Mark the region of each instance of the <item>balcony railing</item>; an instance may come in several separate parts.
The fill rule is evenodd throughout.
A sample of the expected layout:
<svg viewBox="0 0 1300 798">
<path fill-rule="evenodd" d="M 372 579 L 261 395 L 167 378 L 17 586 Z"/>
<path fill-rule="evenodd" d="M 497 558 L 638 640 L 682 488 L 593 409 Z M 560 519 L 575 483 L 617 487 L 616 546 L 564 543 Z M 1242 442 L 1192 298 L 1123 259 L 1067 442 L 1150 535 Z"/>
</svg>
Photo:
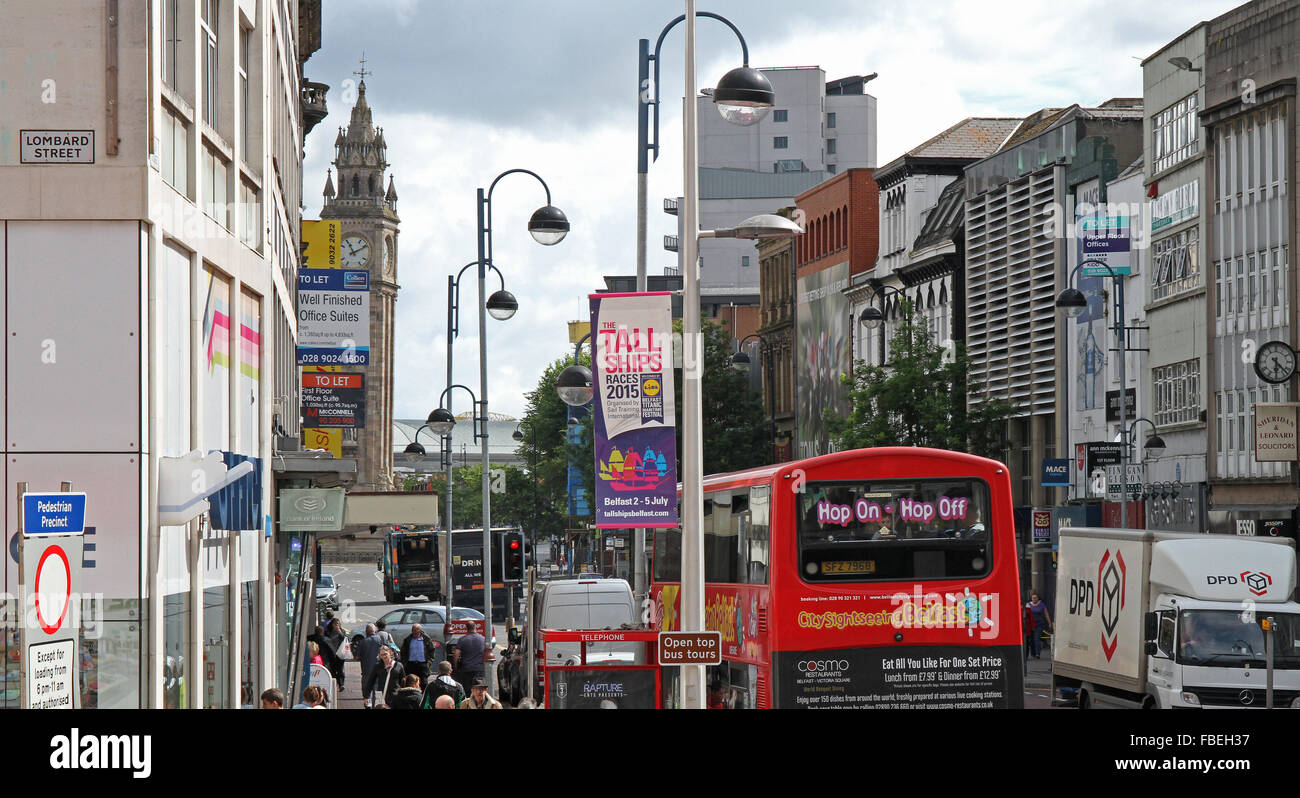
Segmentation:
<svg viewBox="0 0 1300 798">
<path fill-rule="evenodd" d="M 678 215 L 678 200 L 670 198 L 664 198 L 663 209 L 665 213 L 674 216 Z"/>
<path fill-rule="evenodd" d="M 326 96 L 329 88 L 326 84 L 304 81 L 301 85 L 301 102 L 304 125 L 304 135 L 327 116 Z"/>
<path fill-rule="evenodd" d="M 676 236 L 669 236 L 664 236 L 663 246 L 665 250 L 675 253 L 679 251 L 679 238 Z"/>
</svg>

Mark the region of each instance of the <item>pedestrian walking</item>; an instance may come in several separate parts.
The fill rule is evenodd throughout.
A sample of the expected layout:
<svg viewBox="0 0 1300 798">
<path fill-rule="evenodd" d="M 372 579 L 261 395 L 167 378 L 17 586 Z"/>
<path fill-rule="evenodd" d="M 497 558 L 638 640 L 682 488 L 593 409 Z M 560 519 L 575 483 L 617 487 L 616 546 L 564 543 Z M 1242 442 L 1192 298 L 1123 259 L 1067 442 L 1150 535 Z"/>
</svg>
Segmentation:
<svg viewBox="0 0 1300 798">
<path fill-rule="evenodd" d="M 260 699 L 262 709 L 283 709 L 285 701 L 284 694 L 279 690 L 275 688 L 270 688 L 261 693 Z"/>
<path fill-rule="evenodd" d="M 486 682 L 479 676 L 472 684 L 472 694 L 458 705 L 460 709 L 503 709 L 502 704 L 494 698 L 488 694 Z"/>
<path fill-rule="evenodd" d="M 363 686 L 363 695 L 372 700 L 375 707 L 382 705 L 391 707 L 397 692 L 401 687 L 402 681 L 406 674 L 401 664 L 396 658 L 395 649 L 389 646 L 384 646 L 379 649 L 378 660 L 371 671 L 368 680 Z"/>
<path fill-rule="evenodd" d="M 1041 659 L 1040 653 L 1041 647 L 1041 635 L 1044 630 L 1053 631 L 1054 627 L 1050 614 L 1046 605 L 1040 598 L 1036 591 L 1031 591 L 1030 600 L 1026 606 L 1032 616 L 1033 626 L 1030 643 L 1034 659 Z"/>
<path fill-rule="evenodd" d="M 391 646 L 396 649 L 397 645 L 391 633 L 386 631 L 386 622 L 382 619 L 375 622 L 376 628 L 381 638 L 384 640 L 385 644 Z"/>
<path fill-rule="evenodd" d="M 349 655 L 345 632 L 339 619 L 333 617 L 327 626 L 324 638 L 325 646 L 333 655 L 333 665 L 327 656 L 326 663 L 338 684 L 340 692 L 343 688 L 345 680 L 345 670 L 344 665 L 345 657 Z"/>
<path fill-rule="evenodd" d="M 407 674 L 402 681 L 402 685 L 396 692 L 390 706 L 394 709 L 420 709 L 422 697 L 421 678 L 414 674 Z"/>
<path fill-rule="evenodd" d="M 400 653 L 400 658 L 407 673 L 418 675 L 423 682 L 428 679 L 430 672 L 430 663 L 435 652 L 436 644 L 428 634 L 424 633 L 421 625 L 417 623 L 412 626 L 411 632 L 402 643 Z"/>
<path fill-rule="evenodd" d="M 301 702 L 293 706 L 293 709 L 326 709 L 327 696 L 324 689 L 316 685 L 309 685 L 304 689 Z"/>
<path fill-rule="evenodd" d="M 377 627 L 373 624 L 368 624 L 365 631 L 367 636 L 359 644 L 358 658 L 361 668 L 361 675 L 364 706 L 368 708 L 371 706 L 371 699 L 367 690 L 370 680 L 370 676 L 376 665 L 379 653 L 385 646 L 383 640 L 378 634 Z"/>
<path fill-rule="evenodd" d="M 476 620 L 469 620 L 468 625 L 469 631 L 460 637 L 457 643 L 460 653 L 459 665 L 456 671 L 456 678 L 468 690 L 478 678 L 482 677 L 484 668 L 484 657 L 486 642 L 483 636 L 478 633 Z"/>
<path fill-rule="evenodd" d="M 467 697 L 464 689 L 452 676 L 452 664 L 447 661 L 443 661 L 438 664 L 438 675 L 434 678 L 430 679 L 425 689 L 423 699 L 421 704 L 422 708 L 436 708 L 437 701 L 443 696 L 449 696 L 452 700 L 452 709 L 457 706 Z"/>
</svg>

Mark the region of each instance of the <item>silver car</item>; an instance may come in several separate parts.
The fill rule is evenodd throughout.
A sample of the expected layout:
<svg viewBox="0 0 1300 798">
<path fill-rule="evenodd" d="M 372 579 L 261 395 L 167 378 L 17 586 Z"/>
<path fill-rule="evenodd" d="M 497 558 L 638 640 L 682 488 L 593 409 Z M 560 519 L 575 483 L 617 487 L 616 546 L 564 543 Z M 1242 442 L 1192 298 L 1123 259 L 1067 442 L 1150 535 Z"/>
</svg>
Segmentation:
<svg viewBox="0 0 1300 798">
<path fill-rule="evenodd" d="M 315 587 L 315 595 L 318 606 L 324 606 L 338 611 L 340 602 L 337 585 L 332 574 L 321 574 L 320 578 Z"/>
<path fill-rule="evenodd" d="M 437 645 L 441 646 L 446 615 L 446 605 L 430 604 L 418 604 L 391 610 L 380 617 L 386 624 L 386 631 L 390 633 L 399 649 L 404 640 L 410 635 L 412 626 L 417 623 L 421 625 L 424 632 L 432 638 Z M 484 615 L 479 611 L 471 608 L 451 607 L 451 621 L 470 620 L 477 621 L 480 632 L 484 630 Z M 364 636 L 365 623 L 353 628 L 349 634 L 355 657 L 357 645 Z M 451 637 L 452 644 L 459 638 L 459 634 Z M 496 640 L 494 633 L 490 644 L 495 646 Z M 439 648 L 438 659 L 445 658 Z"/>
</svg>

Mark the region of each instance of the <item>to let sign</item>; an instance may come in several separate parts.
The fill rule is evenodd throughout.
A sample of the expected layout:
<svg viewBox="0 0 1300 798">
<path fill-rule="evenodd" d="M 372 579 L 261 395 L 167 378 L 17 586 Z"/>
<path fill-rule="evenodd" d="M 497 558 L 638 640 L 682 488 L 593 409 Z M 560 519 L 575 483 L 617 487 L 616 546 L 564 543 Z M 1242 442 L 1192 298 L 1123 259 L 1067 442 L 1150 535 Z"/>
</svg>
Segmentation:
<svg viewBox="0 0 1300 798">
<path fill-rule="evenodd" d="M 721 632 L 711 631 L 709 632 L 660 632 L 658 639 L 658 661 L 660 665 L 720 665 L 722 661 L 721 656 Z"/>
</svg>

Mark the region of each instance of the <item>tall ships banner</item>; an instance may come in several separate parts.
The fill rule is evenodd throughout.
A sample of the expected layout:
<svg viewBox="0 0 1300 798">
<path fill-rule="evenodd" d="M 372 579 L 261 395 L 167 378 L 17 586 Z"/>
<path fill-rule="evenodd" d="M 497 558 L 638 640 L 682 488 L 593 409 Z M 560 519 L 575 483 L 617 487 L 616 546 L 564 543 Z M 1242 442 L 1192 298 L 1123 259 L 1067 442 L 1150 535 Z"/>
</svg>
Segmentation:
<svg viewBox="0 0 1300 798">
<path fill-rule="evenodd" d="M 664 528 L 678 526 L 676 494 L 675 407 L 672 340 L 671 295 L 666 292 L 594 294 L 590 296 L 593 349 L 595 488 L 595 519 L 597 528 Z"/>
</svg>

